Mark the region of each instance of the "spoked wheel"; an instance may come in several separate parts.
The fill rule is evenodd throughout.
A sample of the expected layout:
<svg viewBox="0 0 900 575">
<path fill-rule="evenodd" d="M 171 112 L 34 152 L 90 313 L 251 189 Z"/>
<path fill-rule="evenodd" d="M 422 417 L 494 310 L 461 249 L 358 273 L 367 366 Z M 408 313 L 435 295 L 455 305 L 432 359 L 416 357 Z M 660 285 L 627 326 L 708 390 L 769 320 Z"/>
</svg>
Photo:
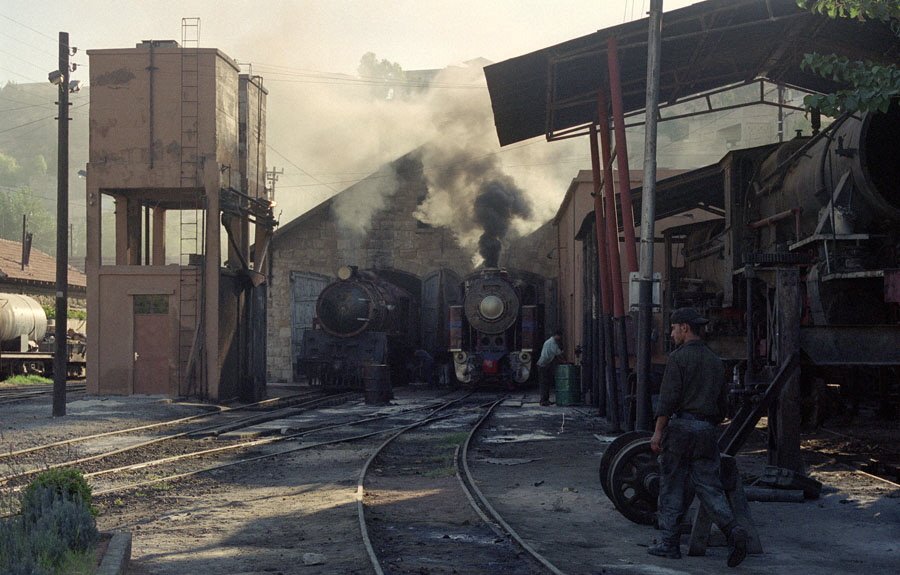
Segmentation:
<svg viewBox="0 0 900 575">
<path fill-rule="evenodd" d="M 633 522 L 646 525 L 652 525 L 656 522 L 657 501 L 660 483 L 660 472 L 656 454 L 652 453 L 649 437 L 642 437 L 634 440 L 620 449 L 611 461 L 608 478 L 608 495 L 619 512 Z"/>
<path fill-rule="evenodd" d="M 623 447 L 635 440 L 646 437 L 651 437 L 652 435 L 649 431 L 641 430 L 635 430 L 624 433 L 611 442 L 602 455 L 599 468 L 599 475 L 601 486 L 605 494 L 611 499 L 611 492 L 609 488 L 609 474 L 611 465 L 613 460 Z"/>
</svg>

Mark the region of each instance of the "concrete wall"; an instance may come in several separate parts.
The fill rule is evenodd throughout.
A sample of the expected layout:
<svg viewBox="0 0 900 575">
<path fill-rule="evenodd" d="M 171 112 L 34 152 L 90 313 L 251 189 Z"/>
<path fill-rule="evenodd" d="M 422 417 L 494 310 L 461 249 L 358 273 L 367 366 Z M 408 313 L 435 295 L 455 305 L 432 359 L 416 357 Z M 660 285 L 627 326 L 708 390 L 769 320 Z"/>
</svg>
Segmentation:
<svg viewBox="0 0 900 575">
<path fill-rule="evenodd" d="M 89 343 L 95 343 L 89 349 L 87 371 L 87 393 L 95 394 L 130 395 L 134 390 L 134 327 L 133 298 L 137 295 L 167 295 L 170 303 L 168 317 L 169 333 L 160 333 L 155 336 L 167 339 L 170 352 L 167 369 L 168 388 L 165 392 L 171 395 L 178 395 L 177 336 L 179 311 L 178 303 L 179 275 L 177 268 L 133 267 L 124 268 L 109 266 L 94 277 L 92 284 L 102 305 L 93 306 L 89 315 Z"/>
<path fill-rule="evenodd" d="M 132 295 L 142 290 L 164 290 L 170 297 L 169 315 L 175 314 L 164 336 L 177 366 L 169 365 L 170 383 L 164 393 L 184 393 L 185 346 L 186 334 L 203 319 L 202 381 L 190 393 L 214 399 L 227 399 L 236 387 L 230 371 L 220 393 L 221 377 L 237 328 L 230 315 L 220 315 L 222 308 L 234 309 L 235 296 L 220 294 L 223 234 L 220 223 L 220 189 L 242 190 L 242 175 L 249 171 L 241 167 L 240 128 L 239 66 L 231 59 L 216 49 L 180 48 L 173 42 L 145 42 L 132 49 L 89 50 L 91 74 L 90 146 L 87 176 L 87 220 L 88 390 L 94 393 L 130 393 L 133 388 L 133 328 Z M 206 228 L 197 227 L 195 247 L 168 246 L 168 251 L 178 257 L 180 252 L 203 253 L 204 296 L 189 296 L 195 302 L 206 302 L 199 310 L 181 310 L 186 299 L 178 290 L 179 274 L 193 274 L 198 268 L 166 265 L 163 225 L 167 215 L 177 223 L 180 209 L 205 209 Z M 245 114 L 245 125 L 254 124 L 253 139 L 264 138 L 264 95 L 261 84 L 244 95 L 258 105 Z M 142 224 L 141 210 L 150 207 L 153 213 L 153 265 L 146 265 L 143 242 L 148 232 Z M 101 229 L 103 196 L 115 198 L 116 229 Z M 101 254 L 101 235 L 115 234 L 115 266 L 103 266 L 110 254 Z M 263 193 L 265 175 L 256 162 L 264 166 L 265 155 L 254 155 L 254 193 Z M 240 231 L 244 260 L 250 260 L 246 246 L 249 233 L 245 222 Z M 230 333 L 219 333 L 222 320 Z"/>
<path fill-rule="evenodd" d="M 185 101 L 182 85 L 184 54 L 181 48 L 143 44 L 133 49 L 89 50 L 91 72 L 90 165 L 99 188 L 182 188 L 183 147 L 196 146 L 203 163 L 214 160 L 218 165 L 234 167 L 234 174 L 222 173 L 222 185 L 238 187 L 240 183 L 238 169 L 238 68 L 232 59 L 215 49 L 194 50 L 201 71 L 196 96 L 200 105 L 193 109 Z M 183 137 L 182 114 L 197 117 L 199 141 L 192 142 Z"/>
</svg>

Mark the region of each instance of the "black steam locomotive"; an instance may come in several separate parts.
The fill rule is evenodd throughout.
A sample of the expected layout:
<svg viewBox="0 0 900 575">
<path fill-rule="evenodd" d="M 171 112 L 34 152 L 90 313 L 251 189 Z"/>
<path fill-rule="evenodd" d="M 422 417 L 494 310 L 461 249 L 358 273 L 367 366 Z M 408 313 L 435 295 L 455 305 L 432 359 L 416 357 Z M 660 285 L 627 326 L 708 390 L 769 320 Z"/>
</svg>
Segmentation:
<svg viewBox="0 0 900 575">
<path fill-rule="evenodd" d="M 514 388 L 530 381 L 540 348 L 542 331 L 541 327 L 543 282 L 539 276 L 522 272 L 515 273 L 499 268 L 485 268 L 467 277 L 462 284 L 463 304 L 450 307 L 450 351 L 457 380 L 472 387 L 491 387 Z"/>
<path fill-rule="evenodd" d="M 458 276 L 448 269 L 435 270 L 422 278 L 397 270 L 360 270 L 350 265 L 339 269 L 339 279 L 322 290 L 316 304 L 316 315 L 312 328 L 304 331 L 300 353 L 296 360 L 295 369 L 298 377 L 305 378 L 312 384 L 338 389 L 363 389 L 365 368 L 371 365 L 388 367 L 391 385 L 403 385 L 419 370 L 418 376 L 430 378 L 431 374 L 421 373 L 423 363 L 430 367 L 447 361 L 445 330 L 440 327 L 446 324 L 447 301 L 453 301 Z"/>
<path fill-rule="evenodd" d="M 709 325 L 710 339 L 719 354 L 735 362 L 735 380 L 740 384 L 767 377 L 773 367 L 785 361 L 788 351 L 780 349 L 784 317 L 789 314 L 799 316 L 801 382 L 810 393 L 829 387 L 873 391 L 883 397 L 882 407 L 895 402 L 900 358 L 900 162 L 897 157 L 897 135 L 900 131 L 900 106 L 895 102 L 886 113 L 843 116 L 812 137 L 799 137 L 783 144 L 730 152 L 720 163 L 724 177 L 707 204 L 720 208 L 723 218 L 668 230 L 683 243 L 683 266 L 669 269 L 671 308 L 689 305 L 698 307 L 713 320 Z M 793 282 L 799 294 L 799 313 L 779 308 L 786 303 L 776 294 L 785 282 Z"/>
</svg>

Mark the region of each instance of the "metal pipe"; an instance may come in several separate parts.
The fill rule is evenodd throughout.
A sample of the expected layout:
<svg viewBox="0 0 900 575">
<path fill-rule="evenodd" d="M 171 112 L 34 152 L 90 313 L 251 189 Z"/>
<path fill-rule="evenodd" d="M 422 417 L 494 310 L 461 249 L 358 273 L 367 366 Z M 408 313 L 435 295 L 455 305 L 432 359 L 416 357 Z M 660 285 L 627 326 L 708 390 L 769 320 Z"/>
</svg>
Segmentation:
<svg viewBox="0 0 900 575">
<path fill-rule="evenodd" d="M 776 222 L 803 212 L 801 207 L 795 207 L 788 210 L 783 211 L 754 222 L 750 222 L 748 226 L 755 229 L 776 223 Z"/>
<path fill-rule="evenodd" d="M 607 166 L 601 173 L 600 153 L 596 126 L 592 125 L 590 129 L 590 141 L 592 168 L 595 221 L 598 265 L 598 277 L 600 285 L 600 338 L 601 353 L 597 355 L 601 365 L 602 380 L 600 390 L 605 399 L 607 418 L 615 431 L 619 429 L 617 402 L 617 395 L 615 391 L 615 379 L 609 359 L 611 355 L 611 339 L 609 335 L 609 319 L 612 308 L 612 297 L 611 276 L 606 243 L 607 239 L 607 226 L 602 198 L 601 184 L 608 172 L 611 178 L 611 168 Z M 597 107 L 605 109 L 605 99 L 601 93 Z"/>
<path fill-rule="evenodd" d="M 606 246 L 609 260 L 612 294 L 613 313 L 615 318 L 625 316 L 624 301 L 621 274 L 621 265 L 619 249 L 618 222 L 612 173 L 610 168 L 604 168 L 604 186 L 603 195 L 605 208 L 606 238 Z M 604 166 L 609 166 L 608 158 L 610 154 L 609 120 L 605 93 L 601 91 L 599 110 L 600 119 L 599 124 L 600 128 L 599 132 L 601 151 Z"/>
<path fill-rule="evenodd" d="M 622 212 L 621 218 L 625 237 L 625 253 L 629 273 L 638 271 L 633 209 L 630 192 L 630 170 L 628 161 L 627 142 L 625 130 L 624 109 L 616 37 L 608 39 L 608 52 L 609 84 L 610 88 L 617 161 L 619 176 L 618 184 L 620 201 Z M 648 74 L 651 73 L 648 66 Z"/>
<path fill-rule="evenodd" d="M 625 315 L 621 271 L 617 218 L 611 168 L 605 168 L 604 173 L 604 191 L 606 244 L 609 261 L 609 279 L 611 286 L 614 324 L 621 318 L 623 330 L 615 330 L 615 337 L 611 332 L 608 341 L 611 349 L 615 338 L 615 346 L 619 360 L 619 377 L 611 382 L 610 408 L 615 414 L 615 424 L 612 419 L 610 423 L 617 427 L 619 423 L 619 411 L 622 407 L 618 390 L 620 385 L 625 385 L 628 371 L 627 344 L 624 338 L 624 320 Z M 604 166 L 609 166 L 610 147 L 609 120 L 605 90 L 600 91 L 598 102 L 600 149 Z"/>
</svg>

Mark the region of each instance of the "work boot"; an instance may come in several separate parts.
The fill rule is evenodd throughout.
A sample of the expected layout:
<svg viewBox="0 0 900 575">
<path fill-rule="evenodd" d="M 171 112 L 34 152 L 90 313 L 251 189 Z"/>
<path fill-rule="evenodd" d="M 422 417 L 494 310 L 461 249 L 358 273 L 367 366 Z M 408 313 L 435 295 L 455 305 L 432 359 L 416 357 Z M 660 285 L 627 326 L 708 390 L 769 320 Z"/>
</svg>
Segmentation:
<svg viewBox="0 0 900 575">
<path fill-rule="evenodd" d="M 746 531 L 741 526 L 736 526 L 730 532 L 728 538 L 728 552 L 727 563 L 728 567 L 736 567 L 745 559 L 747 552 L 747 540 L 748 536 Z"/>
<path fill-rule="evenodd" d="M 680 547 L 679 545 L 662 542 L 648 548 L 648 553 L 652 555 L 674 559 L 680 559 L 681 557 Z"/>
</svg>

